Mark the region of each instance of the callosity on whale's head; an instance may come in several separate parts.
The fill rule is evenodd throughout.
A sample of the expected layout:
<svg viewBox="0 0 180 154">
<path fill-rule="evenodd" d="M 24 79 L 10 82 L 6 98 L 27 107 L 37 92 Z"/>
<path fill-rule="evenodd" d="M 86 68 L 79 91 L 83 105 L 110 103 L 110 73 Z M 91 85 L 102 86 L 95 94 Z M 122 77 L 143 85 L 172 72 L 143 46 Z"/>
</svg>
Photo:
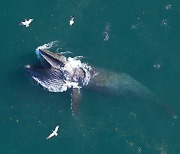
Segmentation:
<svg viewBox="0 0 180 154">
<path fill-rule="evenodd" d="M 75 88 L 79 89 L 87 85 L 91 77 L 90 73 L 92 69 L 91 66 L 81 62 L 81 61 L 76 58 L 66 57 L 63 55 L 51 52 L 48 50 L 40 49 L 36 49 L 36 54 L 40 61 L 40 65 L 26 65 L 25 67 L 25 71 L 26 69 L 28 75 L 44 88 L 51 92 L 61 92 L 66 91 L 66 90 L 71 88 Z"/>
</svg>

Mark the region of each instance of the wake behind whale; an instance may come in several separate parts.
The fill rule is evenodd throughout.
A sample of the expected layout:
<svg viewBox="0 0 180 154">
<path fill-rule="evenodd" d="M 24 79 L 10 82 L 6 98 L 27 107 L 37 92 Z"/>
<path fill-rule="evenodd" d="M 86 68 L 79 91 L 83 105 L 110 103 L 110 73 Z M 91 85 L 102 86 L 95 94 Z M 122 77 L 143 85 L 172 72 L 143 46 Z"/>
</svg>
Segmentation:
<svg viewBox="0 0 180 154">
<path fill-rule="evenodd" d="M 62 53 L 54 53 L 46 49 L 46 45 L 39 47 L 36 50 L 37 57 L 40 59 L 41 65 L 40 67 L 31 65 L 27 65 L 25 68 L 30 77 L 33 79 L 45 89 L 46 89 L 50 92 L 63 92 L 69 89 L 71 90 L 71 107 L 73 115 L 76 115 L 78 112 L 80 101 L 81 93 L 81 89 L 89 89 L 102 92 L 120 96 L 127 97 L 137 97 L 147 99 L 155 103 L 156 103 L 167 111 L 175 118 L 177 117 L 174 111 L 169 107 L 161 102 L 159 98 L 154 94 L 146 87 L 142 84 L 134 79 L 130 76 L 124 73 L 118 73 L 111 71 L 94 67 L 86 63 L 81 62 L 78 56 L 73 58 L 71 57 L 67 57 Z M 52 46 L 47 45 L 48 49 Z"/>
</svg>

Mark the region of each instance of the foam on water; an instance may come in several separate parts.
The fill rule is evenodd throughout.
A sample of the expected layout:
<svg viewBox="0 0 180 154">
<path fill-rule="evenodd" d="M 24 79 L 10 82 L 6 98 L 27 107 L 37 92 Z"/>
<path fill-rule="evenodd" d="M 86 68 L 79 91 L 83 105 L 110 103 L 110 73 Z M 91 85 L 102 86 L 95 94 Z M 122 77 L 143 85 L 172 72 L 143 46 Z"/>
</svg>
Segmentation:
<svg viewBox="0 0 180 154">
<path fill-rule="evenodd" d="M 65 83 L 66 82 L 68 88 L 82 88 L 82 86 L 86 86 L 88 83 L 91 77 L 90 74 L 90 72 L 92 68 L 88 65 L 84 63 L 83 63 L 75 57 L 74 58 L 70 57 L 67 58 L 67 63 L 65 65 L 62 69 L 64 71 L 69 72 L 69 74 L 66 76 L 67 81 L 66 79 Z M 83 79 L 83 85 L 78 85 L 77 79 L 78 80 L 77 78 L 76 80 L 76 76 L 72 78 L 76 81 L 72 81 L 71 76 L 71 75 L 68 75 L 70 74 L 73 74 L 75 69 L 83 69 L 83 70 L 85 73 L 85 75 Z"/>
<path fill-rule="evenodd" d="M 67 60 L 68 61 L 65 65 L 64 68 L 69 71 L 76 68 L 80 68 L 82 65 L 81 61 L 79 60 L 77 60 L 74 58 L 69 57 Z"/>
<path fill-rule="evenodd" d="M 110 23 L 107 23 L 105 29 L 103 33 L 104 41 L 108 41 L 109 40 L 109 36 L 110 34 L 109 35 L 110 31 Z"/>
<path fill-rule="evenodd" d="M 49 49 L 53 47 L 57 46 L 58 41 L 54 41 L 50 42 L 41 46 L 37 47 L 37 49 L 43 49 L 46 50 L 44 49 Z"/>
</svg>

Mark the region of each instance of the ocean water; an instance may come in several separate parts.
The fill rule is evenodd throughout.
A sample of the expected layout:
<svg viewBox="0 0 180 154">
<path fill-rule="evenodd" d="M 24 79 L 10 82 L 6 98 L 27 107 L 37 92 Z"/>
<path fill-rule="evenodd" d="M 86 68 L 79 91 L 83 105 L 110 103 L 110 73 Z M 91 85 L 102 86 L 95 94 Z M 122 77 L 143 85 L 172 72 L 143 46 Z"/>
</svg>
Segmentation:
<svg viewBox="0 0 180 154">
<path fill-rule="evenodd" d="M 176 111 L 178 116 L 180 113 L 180 73 L 179 69 L 180 63 L 180 2 L 177 0 L 156 0 L 146 1 L 142 0 L 132 1 L 119 0 L 114 1 L 100 0 L 95 1 L 89 0 L 74 0 L 70 1 L 62 0 L 41 0 L 37 1 L 33 0 L 28 0 L 24 1 L 20 0 L 13 1 L 7 0 L 1 0 L 0 11 L 0 32 L 1 51 L 0 62 L 1 66 L 0 81 L 0 153 L 3 154 L 37 154 L 41 153 L 45 154 L 60 153 L 66 154 L 77 153 L 105 153 L 139 154 L 143 153 L 154 154 L 176 154 L 180 153 L 180 125 L 179 118 L 175 119 L 158 107 L 145 100 L 140 101 L 128 98 L 121 98 L 91 91 L 86 91 L 82 90 L 82 96 L 79 119 L 72 118 L 70 107 L 70 91 L 62 93 L 51 93 L 44 90 L 25 75 L 24 66 L 32 63 L 38 60 L 34 51 L 39 46 L 55 40 L 59 41 L 57 46 L 51 49 L 53 51 L 71 51 L 74 56 L 80 55 L 86 57 L 82 60 L 93 65 L 118 72 L 125 72 L 146 86 Z M 46 138 L 57 125 L 60 124 L 59 135 L 48 140 Z M 33 18 L 33 21 L 28 28 L 17 24 L 27 18 Z M 72 28 L 69 24 L 70 17 L 75 15 L 75 22 Z"/>
</svg>

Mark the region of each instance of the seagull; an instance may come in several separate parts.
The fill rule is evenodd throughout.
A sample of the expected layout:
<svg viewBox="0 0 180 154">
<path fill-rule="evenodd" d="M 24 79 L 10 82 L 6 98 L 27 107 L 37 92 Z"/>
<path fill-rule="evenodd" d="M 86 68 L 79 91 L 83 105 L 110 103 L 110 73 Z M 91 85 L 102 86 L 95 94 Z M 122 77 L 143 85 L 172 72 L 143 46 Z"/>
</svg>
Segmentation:
<svg viewBox="0 0 180 154">
<path fill-rule="evenodd" d="M 52 130 L 52 133 L 46 138 L 49 139 L 54 136 L 57 136 L 58 135 L 57 131 L 58 133 L 59 125 L 57 125 L 55 129 L 56 130 Z"/>
<path fill-rule="evenodd" d="M 19 23 L 19 25 L 24 25 L 25 27 L 29 27 L 31 22 L 34 20 L 32 19 L 27 19 L 29 20 L 25 19 L 25 21 Z"/>
<path fill-rule="evenodd" d="M 74 23 L 74 21 L 75 17 L 73 16 L 71 16 L 71 18 L 69 22 L 69 23 L 71 27 Z"/>
</svg>

